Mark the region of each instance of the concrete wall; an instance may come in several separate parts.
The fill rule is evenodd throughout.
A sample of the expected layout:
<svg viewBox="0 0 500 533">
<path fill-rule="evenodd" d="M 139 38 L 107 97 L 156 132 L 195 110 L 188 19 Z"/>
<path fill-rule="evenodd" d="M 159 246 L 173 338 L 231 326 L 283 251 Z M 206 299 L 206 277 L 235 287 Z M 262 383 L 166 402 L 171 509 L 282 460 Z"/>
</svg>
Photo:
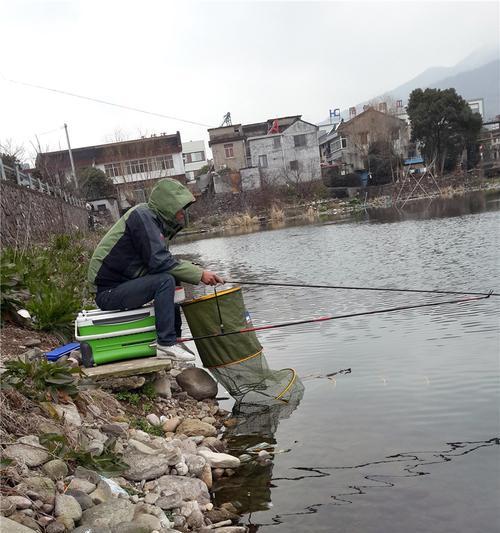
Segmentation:
<svg viewBox="0 0 500 533">
<path fill-rule="evenodd" d="M 261 183 L 260 172 L 258 168 L 254 167 L 249 167 L 240 169 L 241 183 L 241 190 L 246 191 L 259 189 L 261 187 Z"/>
<path fill-rule="evenodd" d="M 303 182 L 321 179 L 320 160 L 317 127 L 299 120 L 293 124 L 281 134 L 256 137 L 248 139 L 250 150 L 252 166 L 259 167 L 259 157 L 265 155 L 267 159 L 267 168 L 261 168 L 262 176 L 272 184 L 284 184 L 288 182 Z M 305 134 L 306 146 L 295 147 L 294 136 Z M 291 161 L 298 161 L 298 170 L 292 170 Z M 280 138 L 279 145 L 275 144 L 275 138 Z"/>
<path fill-rule="evenodd" d="M 232 141 L 226 141 L 219 144 L 212 144 L 211 148 L 216 171 L 221 170 L 225 166 L 228 168 L 236 171 L 247 166 L 246 161 L 245 145 L 243 140 L 236 140 Z M 230 158 L 226 158 L 224 144 L 233 144 L 233 149 L 234 157 Z"/>
<path fill-rule="evenodd" d="M 88 232 L 88 214 L 86 209 L 69 204 L 58 198 L 5 181 L 0 180 L 0 199 L 1 213 L 0 240 L 2 247 L 9 246 L 21 246 L 37 242 L 45 242 L 54 235 L 79 231 Z"/>
<path fill-rule="evenodd" d="M 207 156 L 206 152 L 205 143 L 202 139 L 198 141 L 193 141 L 183 142 L 182 145 L 183 156 L 196 152 L 203 152 L 204 156 L 203 160 L 200 161 L 190 162 L 185 161 L 184 164 L 186 176 L 188 180 L 194 179 L 194 176 L 197 171 L 207 164 Z"/>
</svg>

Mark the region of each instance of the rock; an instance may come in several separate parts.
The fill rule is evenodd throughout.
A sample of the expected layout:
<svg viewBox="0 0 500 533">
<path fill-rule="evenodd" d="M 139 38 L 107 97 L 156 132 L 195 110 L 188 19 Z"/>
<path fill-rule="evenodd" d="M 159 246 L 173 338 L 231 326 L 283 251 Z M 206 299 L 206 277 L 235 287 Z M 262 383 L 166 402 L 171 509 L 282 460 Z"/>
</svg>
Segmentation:
<svg viewBox="0 0 500 533">
<path fill-rule="evenodd" d="M 55 515 L 58 517 L 66 517 L 78 522 L 82 516 L 82 510 L 77 500 L 72 496 L 64 494 L 57 494 L 55 501 Z"/>
<path fill-rule="evenodd" d="M 74 497 L 79 504 L 83 512 L 84 511 L 94 506 L 94 503 L 91 497 L 86 493 L 80 490 L 68 489 L 66 492 L 67 495 Z"/>
<path fill-rule="evenodd" d="M 41 511 L 45 513 L 51 513 L 53 510 L 54 509 L 54 505 L 53 504 L 43 503 L 42 501 L 43 504 L 41 508 Z M 55 501 L 55 498 L 54 499 Z"/>
<path fill-rule="evenodd" d="M 123 522 L 115 526 L 111 529 L 111 533 L 150 533 L 152 530 L 148 527 L 132 522 L 127 523 Z"/>
<path fill-rule="evenodd" d="M 44 351 L 39 348 L 35 346 L 23 353 L 23 354 L 19 357 L 26 362 L 35 360 L 44 357 Z M 27 347 L 29 346 L 25 343 L 23 345 Z"/>
<path fill-rule="evenodd" d="M 157 395 L 163 398 L 170 399 L 172 396 L 170 380 L 165 376 L 161 376 L 153 382 L 153 386 L 155 391 Z"/>
<path fill-rule="evenodd" d="M 46 532 L 49 533 L 64 533 L 68 530 L 66 530 L 66 525 L 62 522 L 57 520 L 55 521 L 51 521 L 49 525 L 46 528 Z"/>
<path fill-rule="evenodd" d="M 24 464 L 31 468 L 39 466 L 48 461 L 50 457 L 46 449 L 40 445 L 38 437 L 32 436 L 20 438 L 17 443 L 7 446 L 4 450 L 3 455 L 8 458 L 15 461 L 17 463 Z"/>
<path fill-rule="evenodd" d="M 198 455 L 189 454 L 185 456 L 185 462 L 187 466 L 189 473 L 196 477 L 200 477 L 203 471 L 206 464 L 206 460 L 202 457 Z"/>
<path fill-rule="evenodd" d="M 147 493 L 144 498 L 145 503 L 149 504 L 154 505 L 159 498 L 160 496 L 159 494 L 152 492 L 148 493 Z"/>
<path fill-rule="evenodd" d="M 157 480 L 159 485 L 160 489 L 177 493 L 181 496 L 182 500 L 188 501 L 191 500 L 197 500 L 200 505 L 204 505 L 210 502 L 210 498 L 207 487 L 200 479 L 177 476 L 166 475 L 161 477 Z"/>
<path fill-rule="evenodd" d="M 65 462 L 59 459 L 55 459 L 48 462 L 43 465 L 42 469 L 47 476 L 53 480 L 62 479 L 68 475 L 68 468 Z"/>
<path fill-rule="evenodd" d="M 211 465 L 206 464 L 205 465 L 201 474 L 199 477 L 205 483 L 209 490 L 210 488 L 211 490 L 213 483 L 212 470 L 210 466 Z"/>
<path fill-rule="evenodd" d="M 204 423 L 197 419 L 186 419 L 176 428 L 176 434 L 183 434 L 189 436 L 195 436 L 199 435 L 208 436 L 214 436 L 218 433 L 215 427 L 209 424 Z"/>
<path fill-rule="evenodd" d="M 111 527 L 123 522 L 131 522 L 134 515 L 134 505 L 125 499 L 115 499 L 108 502 L 97 505 L 84 511 L 82 517 L 81 524 L 98 528 Z M 102 529 L 98 529 L 98 531 L 102 531 Z"/>
<path fill-rule="evenodd" d="M 221 504 L 220 508 L 225 510 L 236 515 L 238 514 L 238 511 L 236 507 L 230 502 L 226 502 L 222 504 Z"/>
<path fill-rule="evenodd" d="M 9 516 L 14 513 L 16 509 L 16 505 L 5 497 L 0 498 L 0 514 L 4 516 Z"/>
<path fill-rule="evenodd" d="M 106 433 L 108 435 L 119 437 L 126 437 L 129 428 L 128 424 L 124 423 L 114 423 L 112 424 L 105 424 L 100 428 L 102 432 Z"/>
<path fill-rule="evenodd" d="M 23 496 L 18 496 L 12 495 L 14 496 L 8 496 L 7 499 L 9 501 L 16 507 L 14 508 L 20 510 L 24 509 L 28 509 L 32 507 L 32 500 Z"/>
<path fill-rule="evenodd" d="M 188 474 L 188 469 L 187 465 L 183 462 L 182 461 L 178 463 L 174 466 L 178 476 L 184 476 Z"/>
<path fill-rule="evenodd" d="M 38 338 L 34 337 L 29 337 L 23 340 L 23 345 L 28 348 L 30 348 L 35 347 L 40 345 L 42 341 Z M 44 353 L 40 350 L 42 353 L 43 354 Z"/>
<path fill-rule="evenodd" d="M 138 514 L 134 519 L 134 523 L 147 529 L 148 533 L 154 530 L 158 530 L 162 527 L 159 519 L 155 516 L 148 514 Z"/>
<path fill-rule="evenodd" d="M 83 424 L 79 413 L 76 407 L 73 403 L 67 404 L 56 404 L 48 402 L 41 402 L 40 405 L 49 415 L 54 416 L 54 415 L 63 423 L 79 427 Z"/>
<path fill-rule="evenodd" d="M 194 529 L 198 529 L 204 525 L 204 519 L 197 501 L 188 501 L 182 505 L 181 510 L 181 514 L 187 518 L 187 523 L 190 527 Z"/>
<path fill-rule="evenodd" d="M 184 370 L 175 378 L 180 387 L 192 397 L 199 401 L 207 398 L 216 398 L 218 388 L 217 383 L 206 371 L 200 368 L 192 367 Z"/>
<path fill-rule="evenodd" d="M 236 418 L 228 418 L 223 421 L 223 425 L 228 428 L 232 428 L 238 425 L 238 419 Z"/>
<path fill-rule="evenodd" d="M 0 519 L 0 531 L 3 533 L 33 533 L 33 530 L 28 527 L 8 518 L 2 516 Z"/>
<path fill-rule="evenodd" d="M 222 453 L 226 451 L 226 447 L 223 441 L 214 437 L 206 437 L 203 441 L 203 446 L 204 446 L 216 452 Z"/>
<path fill-rule="evenodd" d="M 152 413 L 146 416 L 146 420 L 153 426 L 157 427 L 160 426 L 161 423 L 159 418 L 156 414 Z"/>
<path fill-rule="evenodd" d="M 50 516 L 42 516 L 37 519 L 38 524 L 43 527 L 47 527 L 50 523 L 54 521 L 54 518 Z"/>
<path fill-rule="evenodd" d="M 101 455 L 103 453 L 104 449 L 104 444 L 102 441 L 96 440 L 92 440 L 84 447 L 85 451 L 89 452 L 92 456 L 97 457 Z"/>
<path fill-rule="evenodd" d="M 239 519 L 238 515 L 227 510 L 222 508 L 214 508 L 206 513 L 206 517 L 213 523 L 217 523 L 229 520 L 233 521 Z"/>
<path fill-rule="evenodd" d="M 21 513 L 16 512 L 10 516 L 10 519 L 20 524 L 29 528 L 30 532 L 33 533 L 33 530 L 38 531 L 42 531 L 40 527 L 34 519 Z M 2 533 L 5 531 L 2 529 Z"/>
<path fill-rule="evenodd" d="M 71 481 L 68 486 L 68 490 L 80 491 L 86 494 L 89 494 L 96 489 L 96 484 L 93 483 L 85 479 L 75 477 Z"/>
<path fill-rule="evenodd" d="M 246 527 L 240 526 L 228 526 L 226 527 L 221 527 L 214 530 L 211 530 L 215 533 L 245 533 L 248 531 Z"/>
<path fill-rule="evenodd" d="M 84 479 L 96 485 L 100 482 L 101 478 L 99 474 L 93 471 L 80 466 L 78 466 L 74 472 L 74 476 L 77 478 Z"/>
<path fill-rule="evenodd" d="M 114 392 L 134 390 L 139 388 L 143 386 L 147 379 L 143 376 L 137 375 L 139 376 L 134 376 L 120 377 L 110 378 L 100 381 L 102 388 L 110 390 Z"/>
<path fill-rule="evenodd" d="M 167 472 L 169 467 L 166 455 L 156 452 L 152 455 L 141 453 L 132 448 L 128 448 L 123 455 L 123 461 L 129 465 L 129 469 L 125 471 L 123 475 L 127 480 L 138 481 L 155 479 L 161 476 Z"/>
<path fill-rule="evenodd" d="M 38 426 L 40 435 L 41 434 L 46 433 L 54 433 L 59 435 L 63 435 L 64 433 L 63 428 L 58 424 L 52 421 L 48 420 L 45 419 L 40 421 Z"/>
<path fill-rule="evenodd" d="M 203 457 L 212 468 L 238 468 L 241 464 L 240 459 L 236 457 L 228 454 L 214 452 L 208 449 L 201 448 L 198 450 L 198 454 Z"/>
<path fill-rule="evenodd" d="M 128 446 L 133 448 L 138 451 L 144 454 L 150 455 L 154 455 L 158 454 L 158 450 L 151 447 L 141 442 L 134 439 L 130 439 L 128 442 Z"/>
<path fill-rule="evenodd" d="M 108 501 L 115 497 L 111 488 L 104 480 L 101 480 L 94 491 L 89 494 L 90 497 L 95 504 L 103 503 Z"/>
<path fill-rule="evenodd" d="M 73 533 L 113 533 L 111 529 L 108 527 L 100 527 L 80 526 L 78 527 L 71 532 Z M 116 530 L 119 531 L 121 530 Z"/>
<path fill-rule="evenodd" d="M 260 450 L 258 453 L 258 458 L 261 459 L 267 459 L 271 458 L 271 454 L 266 450 Z"/>
<path fill-rule="evenodd" d="M 224 474 L 224 469 L 220 468 L 216 468 L 212 470 L 212 478 L 217 480 L 218 479 L 222 478 Z"/>
<path fill-rule="evenodd" d="M 16 486 L 17 493 L 26 494 L 30 492 L 36 493 L 39 499 L 43 501 L 44 503 L 53 505 L 55 500 L 55 493 L 56 491 L 54 482 L 49 477 L 45 477 L 31 476 L 33 477 L 24 478 L 20 484 Z"/>
<path fill-rule="evenodd" d="M 215 418 L 211 416 L 206 416 L 206 417 L 201 418 L 202 422 L 213 425 L 217 422 Z"/>
<path fill-rule="evenodd" d="M 180 494 L 174 491 L 170 491 L 164 490 L 166 491 L 162 491 L 162 495 L 156 500 L 155 505 L 160 508 L 164 510 L 168 510 L 180 507 L 182 503 L 182 498 Z"/>
</svg>

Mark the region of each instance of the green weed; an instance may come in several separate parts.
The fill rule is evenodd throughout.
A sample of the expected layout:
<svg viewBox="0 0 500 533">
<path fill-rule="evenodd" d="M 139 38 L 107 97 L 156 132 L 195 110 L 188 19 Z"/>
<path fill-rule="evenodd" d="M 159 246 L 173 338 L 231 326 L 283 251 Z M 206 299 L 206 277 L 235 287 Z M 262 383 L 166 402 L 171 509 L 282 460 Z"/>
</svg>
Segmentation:
<svg viewBox="0 0 500 533">
<path fill-rule="evenodd" d="M 161 426 L 154 426 L 149 423 L 145 418 L 141 417 L 136 417 L 131 420 L 131 426 L 136 429 L 138 429 L 155 436 L 164 436 L 164 432 Z"/>
</svg>

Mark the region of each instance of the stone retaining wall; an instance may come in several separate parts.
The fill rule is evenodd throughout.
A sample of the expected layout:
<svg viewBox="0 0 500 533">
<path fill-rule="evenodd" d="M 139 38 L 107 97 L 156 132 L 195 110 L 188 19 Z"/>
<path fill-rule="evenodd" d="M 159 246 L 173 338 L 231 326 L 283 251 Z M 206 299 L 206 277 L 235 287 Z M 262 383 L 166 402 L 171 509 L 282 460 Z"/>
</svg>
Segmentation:
<svg viewBox="0 0 500 533">
<path fill-rule="evenodd" d="M 86 209 L 74 206 L 61 199 L 0 179 L 0 201 L 1 211 L 0 242 L 2 246 L 23 246 L 37 242 L 44 242 L 53 235 L 65 233 L 73 233 L 77 231 L 88 232 L 88 215 Z"/>
</svg>

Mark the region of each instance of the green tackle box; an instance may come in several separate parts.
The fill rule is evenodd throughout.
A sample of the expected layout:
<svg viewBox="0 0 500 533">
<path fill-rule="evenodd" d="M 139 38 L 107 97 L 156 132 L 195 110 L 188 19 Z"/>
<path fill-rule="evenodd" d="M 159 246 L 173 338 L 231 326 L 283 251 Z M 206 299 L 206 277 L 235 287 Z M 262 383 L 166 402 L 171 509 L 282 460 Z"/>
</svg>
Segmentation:
<svg viewBox="0 0 500 533">
<path fill-rule="evenodd" d="M 150 345 L 156 341 L 155 318 L 153 305 L 137 309 L 122 311 L 83 310 L 79 313 L 75 322 L 75 339 L 80 342 L 83 366 L 88 367 L 143 357 L 150 357 L 156 355 L 156 348 Z"/>
</svg>

